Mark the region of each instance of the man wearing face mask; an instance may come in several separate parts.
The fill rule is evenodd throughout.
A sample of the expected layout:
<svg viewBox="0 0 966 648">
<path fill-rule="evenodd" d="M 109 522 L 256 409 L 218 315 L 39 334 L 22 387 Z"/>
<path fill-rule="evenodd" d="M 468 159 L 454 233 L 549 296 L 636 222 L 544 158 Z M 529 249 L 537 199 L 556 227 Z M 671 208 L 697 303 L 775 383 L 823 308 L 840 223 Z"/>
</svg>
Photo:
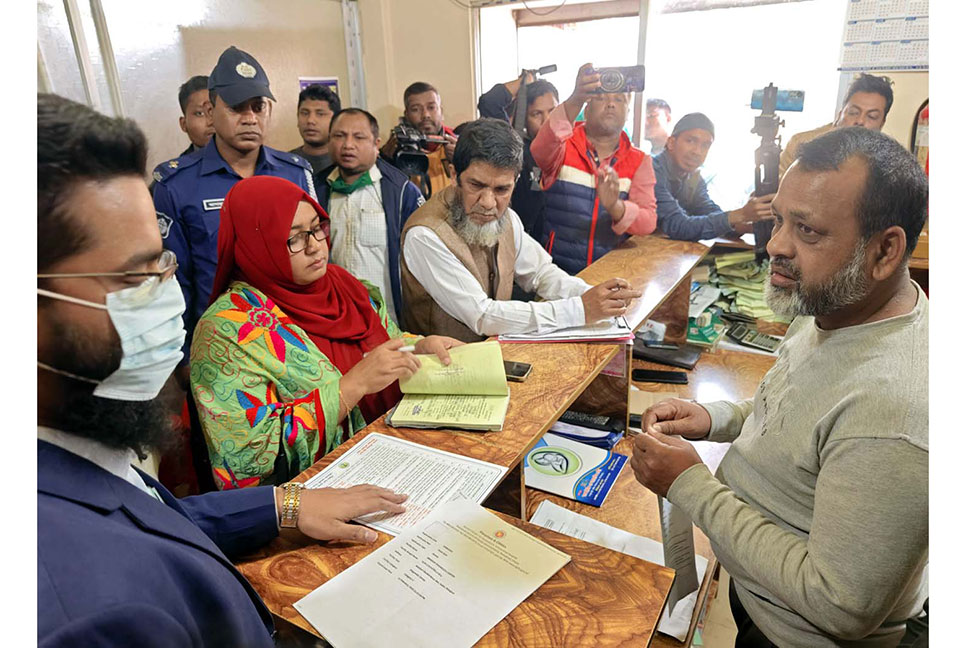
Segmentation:
<svg viewBox="0 0 966 648">
<path fill-rule="evenodd" d="M 522 163 L 522 139 L 504 120 L 482 119 L 469 123 L 462 132 L 454 154 L 457 184 L 432 197 L 410 217 L 402 231 L 402 284 L 405 303 L 404 326 L 410 333 L 447 335 L 468 343 L 504 333 L 540 333 L 592 323 L 624 313 L 632 300 L 640 296 L 625 279 L 612 278 L 593 287 L 557 267 L 536 241 L 524 232 L 520 217 L 507 205 Z M 511 300 L 514 285 L 547 301 L 531 302 Z"/>
<path fill-rule="evenodd" d="M 182 355 L 184 298 L 173 277 L 178 263 L 172 252 L 164 250 L 145 181 L 146 141 L 140 129 L 129 120 L 107 118 L 82 105 L 54 95 L 38 95 L 38 231 L 38 293 L 38 641 L 43 646 L 273 646 L 272 616 L 230 559 L 257 549 L 279 535 L 279 527 L 292 527 L 315 539 L 372 542 L 376 533 L 346 521 L 372 511 L 402 512 L 405 497 L 374 486 L 303 491 L 296 483 L 175 499 L 159 482 L 131 466 L 135 460 L 170 440 L 165 409 L 155 398 Z"/>
<path fill-rule="evenodd" d="M 210 104 L 208 108 L 215 132 L 207 146 L 195 155 L 168 161 L 169 169 L 154 187 L 154 202 L 164 247 L 176 253 L 179 265 L 177 275 L 186 302 L 185 323 L 189 335 L 184 348 L 186 359 L 177 375 L 183 387 L 187 384 L 187 355 L 194 326 L 208 305 L 217 262 L 217 244 L 221 205 L 226 194 L 240 179 L 256 175 L 270 175 L 286 178 L 301 187 L 314 198 L 315 194 L 311 165 L 300 156 L 276 150 L 262 144 L 269 126 L 273 96 L 267 75 L 253 56 L 232 46 L 222 53 L 208 80 Z"/>
<path fill-rule="evenodd" d="M 545 222 L 542 243 L 557 265 L 574 275 L 632 235 L 646 235 L 654 231 L 657 219 L 654 191 L 655 178 L 649 156 L 632 145 L 623 129 L 627 114 L 629 93 L 601 93 L 599 73 L 587 62 L 578 72 L 573 94 L 552 111 L 533 140 L 531 152 L 542 173 L 541 180 L 546 196 Z M 574 122 L 585 103 L 586 122 L 575 126 Z"/>
</svg>

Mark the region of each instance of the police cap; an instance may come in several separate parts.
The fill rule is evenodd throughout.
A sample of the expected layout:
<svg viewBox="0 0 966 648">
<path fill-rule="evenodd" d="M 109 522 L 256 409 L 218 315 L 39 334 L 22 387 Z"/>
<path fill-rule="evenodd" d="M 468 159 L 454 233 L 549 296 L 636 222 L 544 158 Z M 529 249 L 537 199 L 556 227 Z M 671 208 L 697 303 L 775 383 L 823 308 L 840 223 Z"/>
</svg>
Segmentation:
<svg viewBox="0 0 966 648">
<path fill-rule="evenodd" d="M 269 88 L 269 80 L 262 67 L 253 56 L 232 45 L 221 54 L 216 65 L 209 76 L 208 81 L 208 89 L 213 90 L 230 106 L 235 106 L 255 97 L 265 97 L 275 99 Z"/>
</svg>

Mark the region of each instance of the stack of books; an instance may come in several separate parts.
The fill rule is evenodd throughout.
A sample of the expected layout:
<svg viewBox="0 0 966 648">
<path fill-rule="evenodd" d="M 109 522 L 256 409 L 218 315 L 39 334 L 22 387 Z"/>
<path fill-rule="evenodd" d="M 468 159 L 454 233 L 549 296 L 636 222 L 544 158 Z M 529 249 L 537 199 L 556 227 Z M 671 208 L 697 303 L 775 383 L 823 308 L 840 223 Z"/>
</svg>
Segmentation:
<svg viewBox="0 0 966 648">
<path fill-rule="evenodd" d="M 624 435 L 624 422 L 618 418 L 586 414 L 581 412 L 567 411 L 550 428 L 550 432 L 562 437 L 607 450 L 612 449 Z"/>
</svg>

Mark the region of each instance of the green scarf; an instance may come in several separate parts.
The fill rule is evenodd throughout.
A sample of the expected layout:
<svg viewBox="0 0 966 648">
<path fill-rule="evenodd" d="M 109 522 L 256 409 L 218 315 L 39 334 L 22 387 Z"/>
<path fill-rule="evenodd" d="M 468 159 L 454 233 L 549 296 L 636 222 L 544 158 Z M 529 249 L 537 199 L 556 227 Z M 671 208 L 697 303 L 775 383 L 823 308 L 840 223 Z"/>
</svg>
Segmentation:
<svg viewBox="0 0 966 648">
<path fill-rule="evenodd" d="M 346 183 L 339 172 L 333 181 L 330 177 L 327 181 L 332 191 L 338 192 L 344 194 L 350 194 L 359 189 L 373 184 L 368 170 L 354 181 L 351 185 Z"/>
</svg>

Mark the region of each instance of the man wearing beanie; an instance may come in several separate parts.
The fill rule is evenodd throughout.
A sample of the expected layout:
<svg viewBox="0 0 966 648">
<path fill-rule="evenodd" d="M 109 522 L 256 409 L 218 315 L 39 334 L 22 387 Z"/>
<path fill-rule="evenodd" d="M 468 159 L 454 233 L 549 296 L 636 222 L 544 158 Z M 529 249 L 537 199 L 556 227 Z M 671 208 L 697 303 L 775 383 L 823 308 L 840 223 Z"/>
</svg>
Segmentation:
<svg viewBox="0 0 966 648">
<path fill-rule="evenodd" d="M 706 158 L 714 139 L 714 127 L 710 119 L 702 113 L 690 113 L 681 118 L 675 125 L 664 150 L 652 159 L 656 182 L 654 191 L 657 204 L 657 227 L 671 238 L 682 240 L 699 240 L 751 232 L 753 222 L 771 217 L 771 201 L 775 194 L 750 198 L 741 209 L 725 212 L 709 196 L 706 183 L 697 171 Z"/>
<path fill-rule="evenodd" d="M 268 175 L 282 177 L 295 183 L 315 198 L 311 166 L 300 156 L 273 149 L 263 145 L 270 121 L 273 96 L 266 73 L 253 56 L 233 46 L 225 50 L 208 78 L 209 112 L 215 132 L 206 146 L 195 154 L 167 161 L 167 172 L 155 177 L 154 202 L 164 247 L 177 254 L 178 266 L 177 276 L 186 304 L 184 319 L 188 335 L 185 342 L 183 366 L 176 375 L 186 381 L 187 362 L 194 326 L 207 307 L 217 262 L 217 249 L 220 209 L 225 196 L 238 180 L 255 175 Z"/>
</svg>

